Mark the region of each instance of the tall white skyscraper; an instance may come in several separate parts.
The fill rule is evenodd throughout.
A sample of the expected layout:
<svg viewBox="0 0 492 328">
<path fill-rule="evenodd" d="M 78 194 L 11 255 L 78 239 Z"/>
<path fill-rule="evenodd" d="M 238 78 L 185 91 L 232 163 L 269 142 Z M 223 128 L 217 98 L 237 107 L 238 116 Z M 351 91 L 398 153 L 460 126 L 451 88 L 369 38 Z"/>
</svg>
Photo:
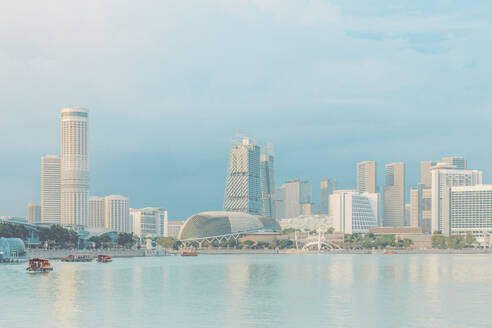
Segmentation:
<svg viewBox="0 0 492 328">
<path fill-rule="evenodd" d="M 40 223 L 41 221 L 41 204 L 36 202 L 29 202 L 28 205 L 28 214 L 27 219 L 29 223 Z"/>
<path fill-rule="evenodd" d="M 393 163 L 385 165 L 385 175 L 386 181 L 384 189 L 384 209 L 383 226 L 403 226 L 405 217 L 405 168 L 404 163 Z"/>
<path fill-rule="evenodd" d="M 329 198 L 333 193 L 336 189 L 336 183 L 334 179 L 325 179 L 320 182 L 320 214 L 328 214 L 329 212 Z"/>
<path fill-rule="evenodd" d="M 89 196 L 89 223 L 88 228 L 105 228 L 105 202 L 104 198 L 95 196 Z"/>
<path fill-rule="evenodd" d="M 260 147 L 254 144 L 252 140 L 248 138 L 240 138 L 234 140 L 230 154 L 224 202 L 224 209 L 228 211 L 248 213 L 254 215 L 262 215 L 262 202 L 260 176 Z"/>
<path fill-rule="evenodd" d="M 437 165 L 432 170 L 432 221 L 431 232 L 438 231 L 442 231 L 448 226 L 447 222 L 444 222 L 443 207 L 443 199 L 448 194 L 451 187 L 466 186 L 473 186 L 482 184 L 482 172 L 477 170 L 461 170 L 445 168 L 447 166 Z"/>
<path fill-rule="evenodd" d="M 269 218 L 275 218 L 275 190 L 274 167 L 274 159 L 273 155 L 264 153 L 260 157 L 260 175 L 261 185 L 262 207 L 262 215 Z"/>
<path fill-rule="evenodd" d="M 104 197 L 105 205 L 104 207 L 105 211 L 105 228 L 122 232 L 131 233 L 133 229 L 133 225 L 130 219 L 129 203 L 129 199 L 126 197 L 118 195 L 112 195 Z"/>
<path fill-rule="evenodd" d="M 89 223 L 89 172 L 88 149 L 88 110 L 77 108 L 64 108 L 61 113 L 61 220 L 63 225 L 78 226 L 87 227 Z"/>
<path fill-rule="evenodd" d="M 41 157 L 41 222 L 51 224 L 61 224 L 61 164 L 60 157 L 55 155 L 48 155 Z"/>
<path fill-rule="evenodd" d="M 374 193 L 378 192 L 377 189 L 376 161 L 365 161 L 357 163 L 357 191 L 362 193 L 363 192 Z"/>
</svg>

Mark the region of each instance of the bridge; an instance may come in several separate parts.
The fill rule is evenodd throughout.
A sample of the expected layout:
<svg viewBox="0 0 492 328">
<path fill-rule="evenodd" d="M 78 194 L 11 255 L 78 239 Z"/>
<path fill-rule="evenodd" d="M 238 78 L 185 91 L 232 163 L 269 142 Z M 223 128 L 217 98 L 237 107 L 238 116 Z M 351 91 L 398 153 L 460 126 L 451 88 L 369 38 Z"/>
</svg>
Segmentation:
<svg viewBox="0 0 492 328">
<path fill-rule="evenodd" d="M 320 251 L 324 249 L 330 250 L 341 249 L 337 242 L 343 241 L 343 233 L 340 240 L 339 234 L 329 234 L 318 232 L 318 234 L 312 235 L 308 233 L 298 232 L 296 230 L 294 242 L 295 240 L 296 250 L 300 248 L 304 251 L 312 250 L 316 250 Z"/>
</svg>

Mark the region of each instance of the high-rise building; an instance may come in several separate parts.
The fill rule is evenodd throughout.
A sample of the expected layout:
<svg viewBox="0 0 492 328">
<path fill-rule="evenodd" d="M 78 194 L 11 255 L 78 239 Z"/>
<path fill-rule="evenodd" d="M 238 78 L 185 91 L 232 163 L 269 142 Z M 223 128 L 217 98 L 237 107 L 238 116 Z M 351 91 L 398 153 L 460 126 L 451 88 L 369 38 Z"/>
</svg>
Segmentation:
<svg viewBox="0 0 492 328">
<path fill-rule="evenodd" d="M 431 226 L 432 216 L 432 190 L 430 185 L 426 185 L 422 183 L 418 183 L 417 188 L 413 188 L 410 190 L 411 210 L 410 226 L 414 227 L 418 227 L 422 228 L 424 232 L 431 232 L 432 228 Z"/>
<path fill-rule="evenodd" d="M 386 181 L 384 189 L 384 210 L 383 226 L 404 226 L 405 188 L 405 168 L 404 163 L 392 163 L 385 165 L 385 179 Z"/>
<path fill-rule="evenodd" d="M 61 164 L 60 157 L 53 155 L 48 155 L 41 157 L 41 222 L 51 224 L 61 224 Z"/>
<path fill-rule="evenodd" d="M 105 202 L 104 198 L 95 196 L 89 196 L 89 223 L 88 228 L 105 228 Z"/>
<path fill-rule="evenodd" d="M 369 229 L 378 226 L 379 200 L 379 193 L 361 193 L 349 190 L 339 190 L 330 196 L 330 215 L 333 219 L 333 226 L 336 231 L 350 234 L 355 233 L 365 233 L 369 232 Z"/>
<path fill-rule="evenodd" d="M 329 212 L 329 198 L 333 193 L 336 189 L 336 183 L 334 179 L 325 179 L 320 182 L 320 214 L 328 214 Z"/>
<path fill-rule="evenodd" d="M 36 202 L 29 202 L 28 205 L 28 212 L 27 219 L 29 223 L 40 223 L 41 221 L 41 204 Z"/>
<path fill-rule="evenodd" d="M 140 237 L 167 237 L 168 235 L 168 217 L 167 210 L 162 208 L 150 207 L 139 209 L 130 209 L 130 219 L 133 224 L 133 233 Z"/>
<path fill-rule="evenodd" d="M 431 231 L 442 231 L 447 227 L 444 221 L 443 210 L 443 199 L 451 187 L 466 186 L 473 186 L 482 184 L 482 172 L 477 170 L 463 170 L 444 168 L 442 168 L 447 166 L 437 165 L 432 169 L 432 222 Z"/>
<path fill-rule="evenodd" d="M 483 242 L 486 234 L 492 233 L 492 185 L 476 185 L 474 186 L 467 186 L 453 187 L 449 188 L 447 193 L 443 199 L 443 228 L 442 230 L 444 235 L 465 235 L 470 232 L 476 237 L 479 242 Z"/>
<path fill-rule="evenodd" d="M 228 171 L 226 183 L 224 206 L 225 211 L 241 212 L 256 215 L 262 215 L 262 203 L 260 177 L 260 147 L 254 144 L 250 138 L 242 138 L 234 140 L 230 153 Z"/>
<path fill-rule="evenodd" d="M 127 197 L 116 195 L 111 195 L 104 198 L 105 204 L 105 228 L 121 232 L 131 233 L 133 226 L 130 221 L 129 208 L 129 200 Z"/>
<path fill-rule="evenodd" d="M 378 192 L 377 184 L 376 165 L 376 161 L 365 161 L 357 163 L 357 191 L 363 193 L 363 192 L 374 193 Z"/>
<path fill-rule="evenodd" d="M 61 220 L 63 225 L 78 227 L 87 227 L 89 223 L 89 170 L 88 147 L 88 110 L 77 108 L 64 108 L 61 113 Z"/>
<path fill-rule="evenodd" d="M 310 182 L 297 179 L 295 179 L 284 184 L 277 189 L 277 206 L 278 212 L 277 219 L 288 218 L 295 218 L 302 214 L 302 204 L 311 204 L 312 196 L 312 187 Z M 305 208 L 309 208 L 306 205 Z M 310 211 L 311 207 L 309 207 Z"/>
<path fill-rule="evenodd" d="M 467 169 L 467 160 L 462 156 L 454 156 L 450 157 L 444 157 L 442 158 L 442 162 L 449 164 L 454 165 L 456 169 L 460 170 L 464 170 Z"/>
<path fill-rule="evenodd" d="M 430 187 L 431 185 L 431 168 L 437 164 L 437 162 L 435 161 L 422 161 L 421 164 L 421 183 Z"/>
<path fill-rule="evenodd" d="M 262 216 L 270 218 L 275 218 L 275 191 L 274 168 L 274 157 L 270 154 L 265 153 L 260 155 L 260 179 L 262 207 Z"/>
<path fill-rule="evenodd" d="M 285 204 L 286 190 L 285 185 L 276 188 L 275 199 L 275 211 L 276 219 L 281 219 L 286 218 L 286 208 Z"/>
<path fill-rule="evenodd" d="M 404 226 L 410 226 L 411 216 L 411 205 L 412 204 L 409 203 L 405 204 L 405 215 Z"/>
</svg>

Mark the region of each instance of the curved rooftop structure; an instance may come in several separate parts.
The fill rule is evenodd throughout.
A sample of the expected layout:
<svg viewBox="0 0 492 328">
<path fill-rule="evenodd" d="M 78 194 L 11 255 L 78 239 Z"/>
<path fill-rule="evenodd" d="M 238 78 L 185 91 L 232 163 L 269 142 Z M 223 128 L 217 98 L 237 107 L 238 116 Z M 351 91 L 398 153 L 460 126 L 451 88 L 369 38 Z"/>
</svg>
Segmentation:
<svg viewBox="0 0 492 328">
<path fill-rule="evenodd" d="M 217 211 L 215 212 L 204 212 L 196 214 L 187 219 L 181 229 L 178 239 L 183 240 L 189 240 L 206 238 L 220 236 L 224 236 L 241 233 L 252 233 L 264 230 L 277 231 L 281 229 L 276 220 L 258 216 L 254 216 L 249 214 L 238 212 Z"/>
<path fill-rule="evenodd" d="M 0 262 L 6 260 L 12 259 L 12 258 L 25 256 L 25 244 L 21 239 L 17 238 L 0 238 Z"/>
</svg>

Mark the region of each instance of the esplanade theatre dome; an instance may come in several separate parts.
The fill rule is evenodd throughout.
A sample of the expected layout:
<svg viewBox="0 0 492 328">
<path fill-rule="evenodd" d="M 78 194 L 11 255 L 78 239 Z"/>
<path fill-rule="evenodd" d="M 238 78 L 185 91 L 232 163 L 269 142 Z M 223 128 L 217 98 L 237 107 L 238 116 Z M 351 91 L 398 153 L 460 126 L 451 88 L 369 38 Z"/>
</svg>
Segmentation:
<svg viewBox="0 0 492 328">
<path fill-rule="evenodd" d="M 282 230 L 277 221 L 272 219 L 239 212 L 216 211 L 218 212 L 204 212 L 196 214 L 187 219 L 180 231 L 179 238 L 181 240 L 199 239 L 203 238 L 233 234 L 238 233 L 251 233 L 264 230 L 275 231 Z"/>
</svg>

